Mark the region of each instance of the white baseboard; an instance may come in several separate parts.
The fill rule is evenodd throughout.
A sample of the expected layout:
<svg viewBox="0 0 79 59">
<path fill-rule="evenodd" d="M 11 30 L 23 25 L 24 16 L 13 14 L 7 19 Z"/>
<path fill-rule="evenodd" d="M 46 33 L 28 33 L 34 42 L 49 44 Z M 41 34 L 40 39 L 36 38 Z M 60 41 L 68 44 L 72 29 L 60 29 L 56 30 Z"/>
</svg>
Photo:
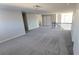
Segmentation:
<svg viewBox="0 0 79 59">
<path fill-rule="evenodd" d="M 21 34 L 10 38 L 0 41 L 0 43 L 4 43 L 5 42 L 16 38 L 22 36 L 26 34 L 24 33 L 25 34 Z"/>
</svg>

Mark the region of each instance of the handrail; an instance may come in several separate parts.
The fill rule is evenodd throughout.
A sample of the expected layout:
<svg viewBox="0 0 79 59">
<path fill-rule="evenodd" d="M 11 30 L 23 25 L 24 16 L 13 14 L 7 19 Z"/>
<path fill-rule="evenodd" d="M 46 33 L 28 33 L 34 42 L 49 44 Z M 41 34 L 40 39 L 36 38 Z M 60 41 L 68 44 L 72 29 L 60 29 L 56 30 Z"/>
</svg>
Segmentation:
<svg viewBox="0 0 79 59">
<path fill-rule="evenodd" d="M 73 24 L 71 23 L 55 23 L 58 24 Z"/>
</svg>

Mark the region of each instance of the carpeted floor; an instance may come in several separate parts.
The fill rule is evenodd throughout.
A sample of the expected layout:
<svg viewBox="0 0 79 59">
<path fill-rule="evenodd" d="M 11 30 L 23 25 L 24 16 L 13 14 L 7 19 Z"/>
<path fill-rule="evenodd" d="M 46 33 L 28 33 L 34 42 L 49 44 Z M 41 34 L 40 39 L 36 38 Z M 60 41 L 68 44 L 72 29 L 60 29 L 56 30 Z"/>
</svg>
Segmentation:
<svg viewBox="0 0 79 59">
<path fill-rule="evenodd" d="M 71 36 L 70 31 L 66 31 L 62 30 L 55 28 L 57 29 L 53 29 L 49 27 L 40 27 L 42 28 L 35 29 L 31 31 L 30 30 L 27 34 L 26 32 L 26 35 L 20 37 L 7 41 L 3 43 L 0 43 L 0 54 L 3 55 L 67 55 L 72 54 L 72 50 L 71 45 L 72 41 L 71 40 Z"/>
</svg>

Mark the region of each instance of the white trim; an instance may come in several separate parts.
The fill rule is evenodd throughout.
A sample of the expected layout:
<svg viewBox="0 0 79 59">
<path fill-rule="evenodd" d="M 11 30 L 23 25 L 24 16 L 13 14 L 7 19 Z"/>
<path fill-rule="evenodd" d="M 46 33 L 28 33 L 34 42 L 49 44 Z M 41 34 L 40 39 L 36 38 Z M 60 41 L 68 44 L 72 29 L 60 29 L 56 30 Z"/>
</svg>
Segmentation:
<svg viewBox="0 0 79 59">
<path fill-rule="evenodd" d="M 3 43 L 12 39 L 14 39 L 21 36 L 25 35 L 25 33 L 23 34 L 21 34 L 10 38 L 0 41 L 0 43 Z"/>
</svg>

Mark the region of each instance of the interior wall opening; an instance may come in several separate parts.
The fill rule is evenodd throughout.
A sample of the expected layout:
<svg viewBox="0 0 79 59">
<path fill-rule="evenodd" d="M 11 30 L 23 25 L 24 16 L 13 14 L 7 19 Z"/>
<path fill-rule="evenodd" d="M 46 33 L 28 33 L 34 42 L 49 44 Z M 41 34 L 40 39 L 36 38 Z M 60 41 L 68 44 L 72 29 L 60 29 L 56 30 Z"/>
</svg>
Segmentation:
<svg viewBox="0 0 79 59">
<path fill-rule="evenodd" d="M 25 12 L 22 12 L 23 22 L 24 22 L 25 32 L 28 32 L 28 25 L 27 20 L 27 16 Z"/>
</svg>

